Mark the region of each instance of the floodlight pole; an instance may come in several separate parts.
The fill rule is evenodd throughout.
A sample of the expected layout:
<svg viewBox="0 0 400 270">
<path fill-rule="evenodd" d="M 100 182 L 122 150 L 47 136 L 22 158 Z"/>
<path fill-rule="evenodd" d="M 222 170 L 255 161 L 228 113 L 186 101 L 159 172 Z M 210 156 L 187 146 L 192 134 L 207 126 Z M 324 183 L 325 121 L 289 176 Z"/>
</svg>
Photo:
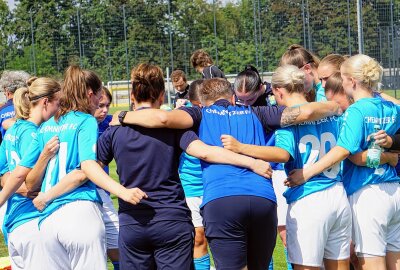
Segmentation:
<svg viewBox="0 0 400 270">
<path fill-rule="evenodd" d="M 364 52 L 364 43 L 363 30 L 362 11 L 362 0 L 357 0 L 357 18 L 358 36 L 358 44 L 359 54 L 363 54 Z"/>
</svg>

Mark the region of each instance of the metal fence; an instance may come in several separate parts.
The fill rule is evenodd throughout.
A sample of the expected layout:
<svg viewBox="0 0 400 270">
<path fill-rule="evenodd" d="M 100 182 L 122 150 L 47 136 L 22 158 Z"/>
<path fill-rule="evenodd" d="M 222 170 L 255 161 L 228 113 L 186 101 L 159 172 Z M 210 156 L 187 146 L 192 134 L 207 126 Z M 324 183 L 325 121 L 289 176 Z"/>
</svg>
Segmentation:
<svg viewBox="0 0 400 270">
<path fill-rule="evenodd" d="M 22 7 L 17 7 L 13 12 L 13 23 L 20 26 L 7 35 L 0 35 L 0 69 L 22 68 L 36 75 L 54 75 L 60 77 L 64 69 L 73 61 L 78 62 L 81 66 L 97 71 L 104 81 L 116 81 L 129 79 L 130 69 L 139 62 L 152 62 L 171 70 L 178 68 L 184 70 L 192 79 L 199 76 L 190 65 L 190 55 L 195 49 L 205 48 L 225 73 L 237 73 L 247 64 L 254 64 L 261 71 L 274 71 L 279 61 L 280 57 L 290 44 L 299 43 L 322 58 L 330 53 L 353 55 L 358 53 L 358 45 L 357 0 L 250 0 L 214 2 L 202 0 L 146 0 L 126 1 L 120 6 L 100 1 L 72 2 L 72 6 L 66 7 L 60 6 L 50 7 L 41 1 L 29 1 L 25 8 L 26 14 L 19 19 L 17 15 L 23 11 Z M 383 84 L 385 89 L 400 89 L 399 69 L 400 1 L 390 0 L 376 1 L 362 1 L 362 22 L 361 27 L 363 52 L 377 59 L 385 68 Z"/>
</svg>

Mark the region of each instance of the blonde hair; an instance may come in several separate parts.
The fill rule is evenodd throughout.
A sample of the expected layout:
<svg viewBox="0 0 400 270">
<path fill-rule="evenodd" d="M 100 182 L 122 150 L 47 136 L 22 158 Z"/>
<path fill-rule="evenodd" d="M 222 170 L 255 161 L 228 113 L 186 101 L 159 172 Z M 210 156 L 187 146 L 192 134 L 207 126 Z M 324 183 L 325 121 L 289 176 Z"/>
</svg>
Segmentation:
<svg viewBox="0 0 400 270">
<path fill-rule="evenodd" d="M 325 87 L 325 93 L 330 92 L 335 95 L 338 94 L 345 94 L 345 92 L 342 83 L 343 85 L 343 81 L 341 77 L 341 73 L 340 72 L 336 72 L 332 74 L 326 82 Z"/>
<path fill-rule="evenodd" d="M 366 55 L 359 54 L 354 56 L 353 56 L 348 59 L 342 64 L 341 69 L 342 74 L 354 78 L 359 83 L 366 88 L 373 91 L 379 91 L 379 85 L 382 79 L 383 69 L 376 60 Z"/>
<path fill-rule="evenodd" d="M 330 54 L 323 58 L 319 64 L 319 66 L 324 66 L 324 65 L 333 67 L 335 72 L 338 71 L 340 71 L 340 67 L 345 60 L 349 58 L 348 57 L 337 54 Z"/>
<path fill-rule="evenodd" d="M 35 77 L 31 77 L 26 83 L 27 87 L 18 88 L 14 95 L 13 100 L 17 120 L 18 119 L 28 119 L 30 114 L 30 108 L 36 105 L 40 99 L 46 97 L 50 102 L 54 100 L 55 94 L 61 90 L 60 84 L 55 80 L 50 78 L 42 77 L 39 78 Z"/>
<path fill-rule="evenodd" d="M 102 91 L 102 82 L 95 72 L 88 70 L 82 70 L 79 66 L 73 65 L 67 68 L 64 75 L 64 80 L 62 88 L 62 96 L 60 99 L 60 108 L 55 115 L 55 119 L 58 120 L 62 116 L 66 114 L 71 111 L 78 111 L 90 114 L 91 112 L 91 102 L 87 95 L 90 89 L 96 95 L 100 91 Z"/>
<path fill-rule="evenodd" d="M 275 72 L 272 77 L 271 83 L 273 88 L 284 88 L 290 93 L 296 92 L 300 93 L 304 92 L 304 87 L 305 73 L 296 66 L 292 65 L 284 65 L 278 68 L 277 68 Z"/>
<path fill-rule="evenodd" d="M 289 47 L 286 52 L 282 55 L 280 63 L 281 66 L 286 65 L 294 65 L 298 67 L 298 68 L 302 68 L 304 65 L 308 64 L 317 69 L 320 61 L 318 57 L 301 46 L 301 45 L 294 44 L 290 46 Z"/>
</svg>

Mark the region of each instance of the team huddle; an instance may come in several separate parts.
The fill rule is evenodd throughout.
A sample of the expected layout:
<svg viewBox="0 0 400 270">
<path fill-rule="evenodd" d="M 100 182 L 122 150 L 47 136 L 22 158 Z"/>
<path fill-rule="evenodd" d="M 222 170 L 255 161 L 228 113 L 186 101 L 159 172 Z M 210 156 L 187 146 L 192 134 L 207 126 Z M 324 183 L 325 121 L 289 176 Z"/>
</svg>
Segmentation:
<svg viewBox="0 0 400 270">
<path fill-rule="evenodd" d="M 361 54 L 350 57 L 331 54 L 321 60 L 299 45 L 291 45 L 284 54 L 269 83 L 263 82 L 256 68 L 250 65 L 237 75 L 232 86 L 204 50 L 193 52 L 191 63 L 203 78 L 188 84 L 184 73 L 178 69 L 172 73 L 172 83 L 177 91 L 174 110 L 162 110 L 165 94 L 165 84 L 162 70 L 156 65 L 143 63 L 133 68 L 131 74 L 133 111 L 118 112 L 112 117 L 107 114 L 113 97 L 95 72 L 75 66 L 68 67 L 62 82 L 46 77 L 31 77 L 22 71 L 4 71 L 0 79 L 0 86 L 8 100 L 0 109 L 1 134 L 0 167 L 1 181 L 0 204 L 5 211 L 2 230 L 6 241 L 13 269 L 107 269 L 107 256 L 116 269 L 210 269 L 210 251 L 216 269 L 273 269 L 272 256 L 278 234 L 284 244 L 288 269 L 400 269 L 400 188 L 397 167 L 400 144 L 397 100 L 379 91 L 383 68 L 372 58 Z M 116 163 L 119 183 L 109 177 L 107 167 L 113 159 Z M 110 193 L 118 197 L 118 215 L 113 206 Z"/>
</svg>

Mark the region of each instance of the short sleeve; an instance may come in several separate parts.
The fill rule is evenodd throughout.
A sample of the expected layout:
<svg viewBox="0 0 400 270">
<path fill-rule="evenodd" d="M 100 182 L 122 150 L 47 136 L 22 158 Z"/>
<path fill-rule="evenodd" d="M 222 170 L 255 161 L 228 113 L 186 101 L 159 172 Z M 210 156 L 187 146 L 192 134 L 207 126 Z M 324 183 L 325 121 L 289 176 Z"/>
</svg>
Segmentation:
<svg viewBox="0 0 400 270">
<path fill-rule="evenodd" d="M 0 175 L 4 175 L 5 173 L 9 171 L 8 166 L 6 153 L 5 144 L 3 141 L 0 146 Z"/>
<path fill-rule="evenodd" d="M 78 133 L 78 146 L 79 160 L 79 164 L 86 160 L 96 160 L 96 150 L 98 131 L 98 125 L 94 117 L 89 117 L 80 125 Z"/>
<path fill-rule="evenodd" d="M 111 162 L 114 157 L 113 155 L 112 144 L 112 131 L 119 127 L 111 127 L 106 130 L 98 140 L 97 145 L 97 157 L 98 161 L 99 161 L 105 165 L 107 165 Z"/>
<path fill-rule="evenodd" d="M 191 143 L 194 141 L 199 139 L 197 135 L 194 131 L 190 130 L 186 130 L 188 131 L 183 132 L 183 134 L 181 135 L 179 144 L 181 149 L 184 151 L 186 151 L 186 150 L 190 144 Z"/>
<path fill-rule="evenodd" d="M 26 129 L 20 136 L 19 141 L 20 139 L 19 152 L 22 157 L 25 156 L 26 152 L 28 152 L 28 151 L 33 140 L 35 140 L 37 136 L 36 129 L 32 128 L 28 128 L 30 129 Z"/>
<path fill-rule="evenodd" d="M 364 121 L 363 117 L 360 111 L 355 108 L 349 107 L 346 111 L 343 117 L 342 126 L 340 130 L 337 145 L 342 147 L 348 150 L 352 154 L 358 153 L 358 152 L 362 151 L 361 146 L 361 141 L 365 135 L 362 129 Z"/>
<path fill-rule="evenodd" d="M 191 107 L 185 107 L 183 106 L 178 109 L 185 111 L 192 117 L 193 121 L 193 128 L 197 130 L 199 128 L 202 118 L 202 112 L 201 108 L 197 106 Z"/>
<path fill-rule="evenodd" d="M 284 110 L 286 107 L 282 106 L 261 106 L 259 107 L 254 107 L 252 108 L 254 113 L 256 114 L 262 125 L 268 131 L 274 131 L 280 128 L 281 128 L 281 122 L 282 114 Z"/>
<path fill-rule="evenodd" d="M 21 160 L 18 165 L 28 168 L 33 168 L 37 161 L 40 155 L 42 148 L 40 145 L 39 141 L 41 136 L 37 133 L 35 133 L 35 135 L 30 142 L 29 146 L 23 155 Z"/>
<path fill-rule="evenodd" d="M 275 146 L 283 149 L 288 152 L 293 159 L 295 158 L 295 154 L 296 148 L 293 133 L 290 129 L 291 128 L 282 128 L 284 129 L 280 129 L 276 130 L 275 135 Z"/>
</svg>

